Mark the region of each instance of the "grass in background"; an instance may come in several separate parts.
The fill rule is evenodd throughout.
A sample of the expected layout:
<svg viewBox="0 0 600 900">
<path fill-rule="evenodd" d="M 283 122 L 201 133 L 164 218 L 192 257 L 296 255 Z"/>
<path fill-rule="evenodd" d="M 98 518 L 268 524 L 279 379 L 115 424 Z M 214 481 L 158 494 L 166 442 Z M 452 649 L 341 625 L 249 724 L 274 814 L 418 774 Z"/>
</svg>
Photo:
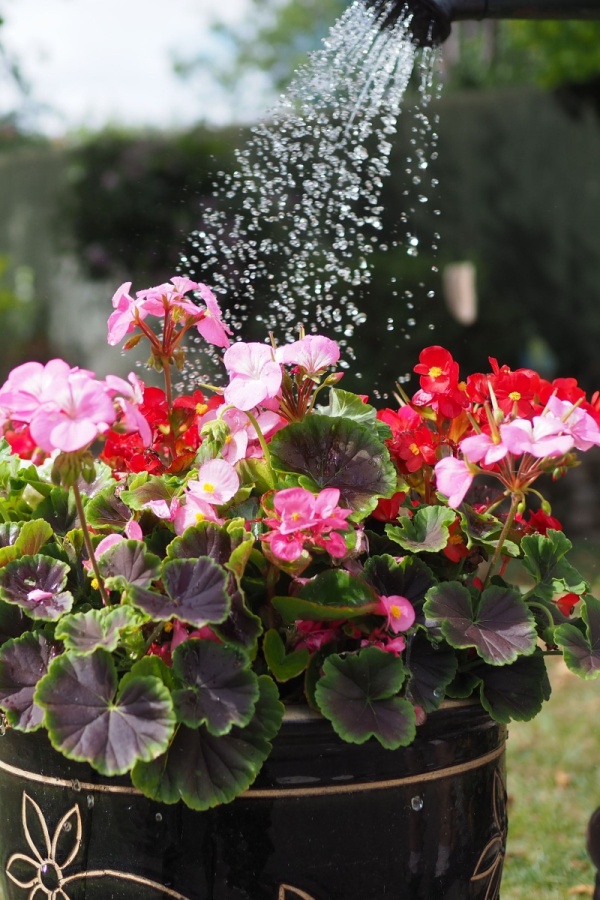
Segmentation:
<svg viewBox="0 0 600 900">
<path fill-rule="evenodd" d="M 502 900 L 568 900 L 579 897 L 591 897 L 595 871 L 585 851 L 585 834 L 590 815 L 600 804 L 600 681 L 583 681 L 568 671 L 560 658 L 547 660 L 553 690 L 550 701 L 532 722 L 510 724 L 507 752 L 509 811 L 509 833 L 501 896 Z"/>
</svg>

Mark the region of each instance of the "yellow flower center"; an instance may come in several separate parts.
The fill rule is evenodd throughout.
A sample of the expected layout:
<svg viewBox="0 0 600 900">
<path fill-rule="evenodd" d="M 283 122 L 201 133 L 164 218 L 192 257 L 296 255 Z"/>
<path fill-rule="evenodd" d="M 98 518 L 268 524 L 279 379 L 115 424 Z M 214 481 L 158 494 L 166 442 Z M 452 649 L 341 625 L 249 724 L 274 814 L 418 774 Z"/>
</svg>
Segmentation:
<svg viewBox="0 0 600 900">
<path fill-rule="evenodd" d="M 510 399 L 514 402 L 516 402 L 520 400 L 522 396 L 519 391 L 513 391 L 509 393 L 509 399 Z"/>
<path fill-rule="evenodd" d="M 392 604 L 389 611 L 391 616 L 395 619 L 400 619 L 402 615 L 402 611 L 400 607 L 396 604 Z"/>
<path fill-rule="evenodd" d="M 202 512 L 197 512 L 195 518 L 196 523 L 199 524 L 205 521 L 205 516 Z"/>
<path fill-rule="evenodd" d="M 442 370 L 440 367 L 436 366 L 432 366 L 429 370 L 429 377 L 433 378 L 437 378 L 441 376 L 442 374 Z"/>
<path fill-rule="evenodd" d="M 202 415 L 207 412 L 208 408 L 207 404 L 203 403 L 198 403 L 195 408 L 196 414 L 201 415 Z"/>
<path fill-rule="evenodd" d="M 416 456 L 419 455 L 420 450 L 419 449 L 418 445 L 417 444 L 413 442 L 408 448 L 412 454 Z"/>
<path fill-rule="evenodd" d="M 301 517 L 299 512 L 293 512 L 291 516 L 291 519 L 294 521 L 298 521 Z"/>
<path fill-rule="evenodd" d="M 215 489 L 215 487 L 212 483 L 206 482 L 203 485 L 203 490 L 208 493 L 214 493 Z"/>
</svg>

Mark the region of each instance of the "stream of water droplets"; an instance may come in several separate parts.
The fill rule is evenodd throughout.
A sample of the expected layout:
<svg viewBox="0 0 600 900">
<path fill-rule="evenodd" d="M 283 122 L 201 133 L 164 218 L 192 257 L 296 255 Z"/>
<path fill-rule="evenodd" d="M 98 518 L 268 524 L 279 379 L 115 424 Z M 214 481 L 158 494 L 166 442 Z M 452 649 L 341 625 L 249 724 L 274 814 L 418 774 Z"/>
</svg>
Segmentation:
<svg viewBox="0 0 600 900">
<path fill-rule="evenodd" d="M 406 89 L 419 54 L 420 84 L 413 116 L 409 187 L 404 194 L 417 193 L 417 202 L 426 202 L 424 180 L 431 149 L 431 126 L 427 113 L 437 55 L 433 50 L 416 50 L 409 36 L 408 21 L 401 16 L 393 26 L 381 27 L 381 16 L 387 16 L 387 10 L 377 12 L 357 0 L 335 24 L 320 50 L 312 54 L 268 118 L 253 128 L 247 145 L 236 153 L 236 171 L 223 177 L 211 206 L 204 210 L 202 227 L 190 237 L 191 248 L 181 260 L 181 270 L 200 281 L 208 282 L 218 294 L 236 333 L 244 326 L 244 339 L 264 340 L 270 330 L 280 342 L 295 339 L 301 323 L 308 333 L 323 333 L 335 338 L 342 347 L 344 368 L 357 358 L 353 343 L 356 327 L 366 322 L 367 314 L 357 301 L 358 292 L 371 280 L 370 258 L 375 248 L 386 250 L 403 245 L 409 257 L 419 254 L 419 238 L 410 228 L 410 202 L 400 217 L 401 226 L 397 239 L 383 233 L 381 194 Z M 387 311 L 387 331 L 395 329 L 394 310 Z M 191 359 L 189 369 L 192 381 L 199 367 Z M 412 304 L 406 297 L 407 307 L 409 324 Z M 255 321 L 259 330 L 249 336 Z"/>
</svg>

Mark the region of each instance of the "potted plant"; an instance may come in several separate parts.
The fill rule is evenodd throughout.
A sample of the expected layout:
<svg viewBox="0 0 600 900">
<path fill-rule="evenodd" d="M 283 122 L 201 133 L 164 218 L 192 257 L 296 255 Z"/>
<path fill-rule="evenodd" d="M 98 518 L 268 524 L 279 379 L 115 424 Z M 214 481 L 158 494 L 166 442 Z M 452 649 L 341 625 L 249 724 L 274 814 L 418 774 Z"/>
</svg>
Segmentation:
<svg viewBox="0 0 600 900">
<path fill-rule="evenodd" d="M 540 475 L 558 476 L 575 463 L 575 453 L 600 443 L 600 407 L 569 378 L 548 382 L 529 369 L 513 371 L 492 361 L 491 372 L 459 380 L 458 365 L 442 347 L 425 348 L 416 367 L 421 387 L 411 399 L 400 393 L 395 409 L 376 410 L 365 398 L 341 389 L 336 342 L 311 334 L 286 344 L 232 342 L 217 302 L 209 287 L 178 277 L 132 296 L 126 283 L 114 295 L 108 342 L 129 349 L 147 339 L 151 366 L 164 374 L 164 389 L 144 385 L 138 377 L 102 379 L 59 360 L 18 366 L 0 390 L 4 440 L 0 455 L 0 703 L 6 721 L 0 741 L 0 800 L 5 826 L 0 841 L 0 882 L 7 898 L 152 897 L 334 900 L 401 892 L 406 897 L 497 897 L 506 830 L 503 758 L 506 722 L 533 718 L 551 693 L 543 657 L 562 652 L 567 665 L 586 679 L 599 673 L 599 603 L 566 557 L 571 545 L 537 489 Z M 224 355 L 225 383 L 174 396 L 172 371 L 185 365 L 184 337 L 192 328 Z"/>
</svg>

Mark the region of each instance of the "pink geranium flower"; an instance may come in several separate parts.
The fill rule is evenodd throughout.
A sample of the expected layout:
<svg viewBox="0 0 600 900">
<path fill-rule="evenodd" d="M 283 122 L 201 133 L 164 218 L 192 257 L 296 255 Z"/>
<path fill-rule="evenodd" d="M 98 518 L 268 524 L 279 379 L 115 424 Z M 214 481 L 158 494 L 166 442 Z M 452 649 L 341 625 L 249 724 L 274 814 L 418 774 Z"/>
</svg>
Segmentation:
<svg viewBox="0 0 600 900">
<path fill-rule="evenodd" d="M 536 458 L 542 459 L 562 456 L 570 451 L 574 445 L 574 438 L 569 434 L 565 434 L 566 428 L 561 420 L 549 415 L 535 416 L 532 421 L 521 419 L 516 419 L 511 422 L 500 425 L 500 430 L 502 442 L 514 456 L 518 456 L 527 453 Z"/>
<path fill-rule="evenodd" d="M 246 343 L 237 341 L 225 352 L 223 360 L 230 377 L 230 383 L 224 391 L 225 402 L 247 412 L 270 398 L 275 398 L 279 393 L 282 381 L 282 373 L 280 365 L 273 359 L 273 352 L 270 346 L 256 342 Z"/>
<path fill-rule="evenodd" d="M 135 299 L 129 295 L 132 282 L 126 282 L 119 287 L 112 298 L 112 304 L 115 310 L 108 319 L 108 335 L 107 340 L 110 345 L 116 345 L 122 340 L 124 336 L 134 330 L 138 319 L 143 319 L 148 314 L 148 310 L 144 308 L 144 296 L 137 295 Z"/>
<path fill-rule="evenodd" d="M 448 505 L 453 508 L 458 507 L 462 502 L 473 480 L 474 474 L 466 461 L 457 459 L 453 457 L 445 457 L 436 463 L 435 470 L 437 489 L 448 498 Z"/>
<path fill-rule="evenodd" d="M 310 335 L 294 342 L 277 348 L 275 355 L 276 360 L 281 363 L 301 366 L 309 376 L 317 376 L 330 366 L 335 365 L 340 357 L 340 351 L 337 343 L 329 338 L 318 335 Z"/>
<path fill-rule="evenodd" d="M 223 321 L 221 309 L 215 296 L 211 289 L 207 286 L 203 284 L 198 284 L 197 289 L 199 293 L 206 305 L 203 318 L 197 324 L 197 331 L 210 343 L 219 347 L 228 348 L 230 344 L 229 336 L 232 334 L 231 328 Z"/>
<path fill-rule="evenodd" d="M 554 394 L 548 401 L 543 415 L 548 413 L 561 421 L 565 432 L 572 436 L 575 448 L 581 451 L 585 451 L 596 445 L 600 445 L 600 428 L 591 415 L 579 407 L 573 405 L 570 401 L 560 400 Z"/>
<path fill-rule="evenodd" d="M 55 399 L 40 406 L 31 420 L 30 427 L 31 435 L 38 446 L 47 452 L 59 451 L 72 452 L 88 446 L 101 434 L 108 430 L 116 418 L 116 410 L 106 385 L 93 379 L 88 372 L 73 371 L 66 380 L 56 387 Z"/>
<path fill-rule="evenodd" d="M 485 465 L 491 465 L 505 457 L 509 451 L 507 447 L 500 441 L 497 442 L 489 435 L 483 433 L 473 435 L 464 439 L 460 443 L 460 449 L 466 459 L 470 462 L 476 463 L 481 461 Z"/>
<path fill-rule="evenodd" d="M 10 372 L 7 380 L 0 391 L 0 409 L 5 412 L 8 417 L 18 422 L 30 422 L 36 411 L 43 405 L 49 402 L 53 402 L 71 373 L 78 370 L 72 369 L 63 359 L 54 359 L 43 365 L 37 362 L 31 362 L 18 366 Z"/>
</svg>

